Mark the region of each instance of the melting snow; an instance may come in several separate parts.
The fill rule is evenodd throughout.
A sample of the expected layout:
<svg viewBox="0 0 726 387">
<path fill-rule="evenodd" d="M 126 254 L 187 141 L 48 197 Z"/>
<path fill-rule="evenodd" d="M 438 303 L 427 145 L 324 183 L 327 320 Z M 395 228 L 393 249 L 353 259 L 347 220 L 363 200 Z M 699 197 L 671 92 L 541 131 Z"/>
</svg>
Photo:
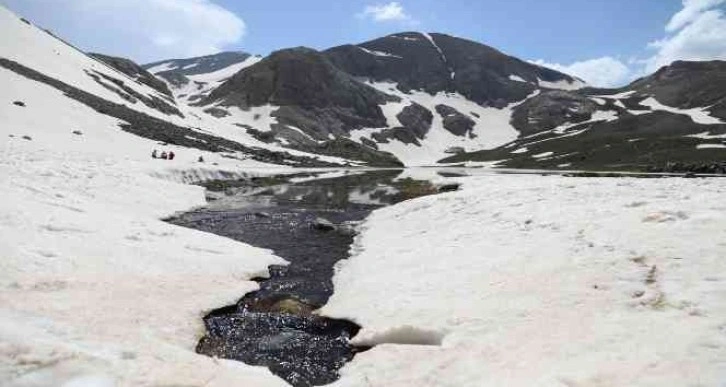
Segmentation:
<svg viewBox="0 0 726 387">
<path fill-rule="evenodd" d="M 404 57 L 400 56 L 380 51 L 370 50 L 365 48 L 361 46 L 355 46 L 357 47 L 363 51 L 369 54 L 380 57 L 402 58 Z"/>
<path fill-rule="evenodd" d="M 564 90 L 568 91 L 577 90 L 583 88 L 587 86 L 587 84 L 579 80 L 575 80 L 571 82 L 567 80 L 562 80 L 555 82 L 550 82 L 538 79 L 538 86 L 546 88 Z"/>
<path fill-rule="evenodd" d="M 414 102 L 424 106 L 432 112 L 434 117 L 431 129 L 421 142 L 422 146 L 411 144 L 405 144 L 396 140 L 391 140 L 386 144 L 377 144 L 381 150 L 391 152 L 408 166 L 432 165 L 442 158 L 449 156 L 445 151 L 452 147 L 460 147 L 472 149 L 492 149 L 512 141 L 518 137 L 519 132 L 510 125 L 512 110 L 518 103 L 513 104 L 503 109 L 484 107 L 473 102 L 460 95 L 441 92 L 433 96 L 421 91 L 413 91 L 409 94 L 402 93 L 396 87 L 395 83 L 378 82 L 374 83 L 368 82 L 368 84 L 384 92 L 395 95 L 401 98 L 402 102 L 390 102 L 381 106 L 389 127 L 401 126 L 397 116 L 403 108 Z M 443 128 L 443 118 L 434 110 L 437 104 L 444 104 L 454 108 L 463 114 L 468 115 L 475 123 L 473 132 L 477 137 L 472 139 L 467 136 L 456 136 Z M 361 136 L 370 138 L 372 134 L 381 130 L 381 128 L 370 128 L 351 132 L 350 138 L 358 141 Z M 479 118 L 469 113 L 477 113 Z"/>
<path fill-rule="evenodd" d="M 533 158 L 540 159 L 549 157 L 554 155 L 554 152 L 546 152 L 538 154 L 532 156 Z"/>
<path fill-rule="evenodd" d="M 339 264 L 334 279 L 336 292 L 321 313 L 330 316 L 353 319 L 364 327 L 355 341 L 383 341 L 380 337 L 405 337 L 404 333 L 417 331 L 432 342 L 443 334 L 441 346 L 383 344 L 359 355 L 343 369 L 339 386 L 361 385 L 410 386 L 593 386 L 719 385 L 725 378 L 726 349 L 724 287 L 726 280 L 726 221 L 722 202 L 726 179 L 584 179 L 550 176 L 497 175 L 460 178 L 463 191 L 412 200 L 374 212 L 362 226 L 351 258 Z"/>
<path fill-rule="evenodd" d="M 653 96 L 639 103 L 642 105 L 649 107 L 653 110 L 665 111 L 676 114 L 687 115 L 696 123 L 707 125 L 717 125 L 726 123 L 718 118 L 712 116 L 705 110 L 708 108 L 702 108 L 682 109 L 666 106 L 657 101 Z"/>
<path fill-rule="evenodd" d="M 685 137 L 689 137 L 703 139 L 726 139 L 726 134 L 711 135 L 710 132 L 705 132 L 701 133 L 692 135 L 688 135 Z"/>
<path fill-rule="evenodd" d="M 528 82 L 524 79 L 516 75 L 511 75 L 510 74 L 509 79 L 513 81 L 526 83 Z"/>
<path fill-rule="evenodd" d="M 425 37 L 432 45 L 437 51 L 446 67 L 449 69 L 450 73 L 450 78 L 453 80 L 455 77 L 455 73 L 451 67 L 450 67 L 447 59 L 443 51 L 435 42 L 433 38 L 430 34 L 421 32 L 423 33 L 420 34 Z"/>
<path fill-rule="evenodd" d="M 151 74 L 155 74 L 166 71 L 171 70 L 178 68 L 178 67 L 174 65 L 174 62 L 165 62 L 152 67 L 146 70 Z"/>
<path fill-rule="evenodd" d="M 698 149 L 726 149 L 726 144 L 700 144 L 695 147 Z"/>
</svg>

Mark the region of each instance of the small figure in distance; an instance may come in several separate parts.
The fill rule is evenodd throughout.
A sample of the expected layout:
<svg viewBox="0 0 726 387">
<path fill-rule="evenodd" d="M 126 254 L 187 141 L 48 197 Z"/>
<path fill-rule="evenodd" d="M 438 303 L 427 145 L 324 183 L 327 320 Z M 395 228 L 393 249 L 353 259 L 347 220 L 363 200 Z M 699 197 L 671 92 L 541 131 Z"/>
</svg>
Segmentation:
<svg viewBox="0 0 726 387">
<path fill-rule="evenodd" d="M 168 158 L 166 150 L 165 152 L 164 150 L 161 154 L 161 159 L 167 160 Z"/>
<path fill-rule="evenodd" d="M 203 156 L 200 155 L 198 159 L 199 164 L 200 163 L 204 163 L 204 159 Z"/>
<path fill-rule="evenodd" d="M 154 149 L 151 155 L 152 159 L 157 159 L 158 157 L 157 151 L 158 150 Z"/>
<path fill-rule="evenodd" d="M 168 155 L 168 159 L 171 160 L 173 160 L 175 156 L 175 153 L 172 151 L 170 151 Z"/>
</svg>

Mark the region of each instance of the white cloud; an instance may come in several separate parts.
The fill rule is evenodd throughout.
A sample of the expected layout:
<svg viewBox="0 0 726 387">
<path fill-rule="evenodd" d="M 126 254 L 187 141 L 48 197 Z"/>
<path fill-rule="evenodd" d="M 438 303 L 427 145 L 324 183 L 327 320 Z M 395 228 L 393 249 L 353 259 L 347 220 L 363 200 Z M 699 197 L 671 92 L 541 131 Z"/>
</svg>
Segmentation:
<svg viewBox="0 0 726 387">
<path fill-rule="evenodd" d="M 399 21 L 410 21 L 412 19 L 405 11 L 402 5 L 398 2 L 391 2 L 387 4 L 373 5 L 366 6 L 363 12 L 357 15 L 362 18 L 369 18 L 376 22 Z"/>
<path fill-rule="evenodd" d="M 683 9 L 674 15 L 666 26 L 666 31 L 671 32 L 677 31 L 695 20 L 704 11 L 715 7 L 726 2 L 726 0 L 683 0 Z"/>
<path fill-rule="evenodd" d="M 580 61 L 570 64 L 548 63 L 543 60 L 534 61 L 534 63 L 582 78 L 592 85 L 604 87 L 622 86 L 639 76 L 647 75 L 677 60 L 726 60 L 726 15 L 721 5 L 726 4 L 726 0 L 683 0 L 683 8 L 671 18 L 665 27 L 666 37 L 648 44 L 647 48 L 656 52 L 648 58 L 625 63 L 612 57 L 605 57 Z"/>
<path fill-rule="evenodd" d="M 130 57 L 142 62 L 173 57 L 185 57 L 203 55 L 218 52 L 239 41 L 245 34 L 245 23 L 240 17 L 209 0 L 5 0 L 11 8 L 32 13 L 25 15 L 44 27 L 53 29 L 59 35 L 78 44 L 83 48 L 109 54 Z"/>
<path fill-rule="evenodd" d="M 582 79 L 592 86 L 605 87 L 612 87 L 621 86 L 631 80 L 632 74 L 628 66 L 621 61 L 612 57 L 606 57 L 599 58 L 576 62 L 565 65 L 557 63 L 549 63 L 543 60 L 532 61 L 532 63 L 559 71 Z"/>
<path fill-rule="evenodd" d="M 684 9 L 672 17 L 666 28 L 668 35 L 660 40 L 650 43 L 648 47 L 657 51 L 653 56 L 645 60 L 645 72 L 655 72 L 659 67 L 667 65 L 677 60 L 703 60 L 726 59 L 726 16 L 722 8 L 716 8 L 720 5 L 726 3 L 726 0 L 683 0 Z"/>
</svg>

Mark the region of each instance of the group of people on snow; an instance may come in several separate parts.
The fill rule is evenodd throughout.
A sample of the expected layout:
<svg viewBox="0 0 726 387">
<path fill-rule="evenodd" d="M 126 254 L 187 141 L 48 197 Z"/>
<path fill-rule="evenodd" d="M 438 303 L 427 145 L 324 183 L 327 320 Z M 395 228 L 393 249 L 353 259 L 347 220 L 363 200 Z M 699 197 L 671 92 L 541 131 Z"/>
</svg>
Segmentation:
<svg viewBox="0 0 726 387">
<path fill-rule="evenodd" d="M 160 155 L 156 149 L 154 149 L 151 155 L 152 159 L 174 160 L 175 156 L 176 156 L 174 152 L 172 151 L 168 151 L 170 152 L 162 151 Z M 204 160 L 203 156 L 199 156 L 198 161 L 199 162 L 203 164 Z"/>
<path fill-rule="evenodd" d="M 156 149 L 154 149 L 151 155 L 153 159 L 157 159 L 158 158 L 166 160 L 173 160 L 175 157 L 175 153 L 172 151 L 168 151 L 170 152 L 162 151 L 159 155 Z"/>
</svg>

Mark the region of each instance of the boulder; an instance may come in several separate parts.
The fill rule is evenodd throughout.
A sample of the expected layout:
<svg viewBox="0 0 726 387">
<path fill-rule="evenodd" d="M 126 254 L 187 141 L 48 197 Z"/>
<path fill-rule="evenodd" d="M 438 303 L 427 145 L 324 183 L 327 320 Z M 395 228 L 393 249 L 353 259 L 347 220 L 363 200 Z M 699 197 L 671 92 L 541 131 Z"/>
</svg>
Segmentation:
<svg viewBox="0 0 726 387">
<path fill-rule="evenodd" d="M 471 133 L 476 123 L 474 120 L 460 112 L 454 108 L 443 104 L 435 106 L 436 111 L 443 119 L 443 124 L 444 128 L 453 134 L 459 136 L 464 136 Z"/>
<path fill-rule="evenodd" d="M 332 231 L 336 230 L 336 226 L 330 221 L 326 219 L 322 218 L 318 217 L 320 218 L 316 218 L 311 224 L 311 227 L 316 230 L 323 231 Z"/>
</svg>

